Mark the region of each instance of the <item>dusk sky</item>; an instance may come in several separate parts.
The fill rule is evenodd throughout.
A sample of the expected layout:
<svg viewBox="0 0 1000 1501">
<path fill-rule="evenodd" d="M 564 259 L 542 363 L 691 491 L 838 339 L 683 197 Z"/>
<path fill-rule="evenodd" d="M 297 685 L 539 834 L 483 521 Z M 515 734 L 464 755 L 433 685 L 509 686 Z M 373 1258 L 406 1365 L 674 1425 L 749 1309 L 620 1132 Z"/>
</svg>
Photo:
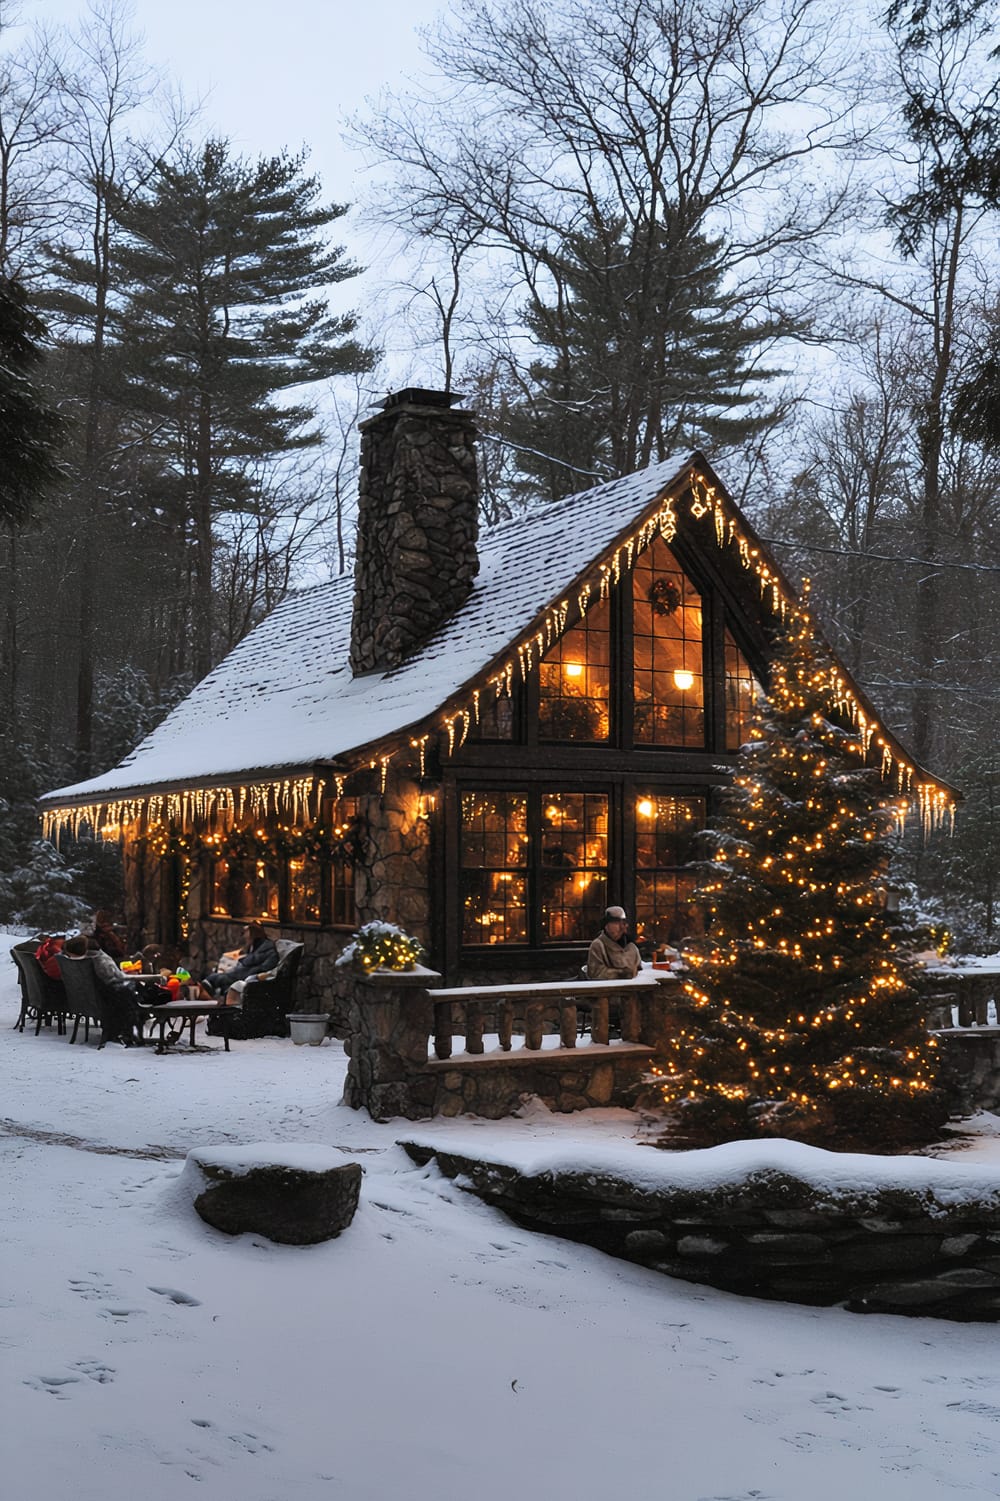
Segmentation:
<svg viewBox="0 0 1000 1501">
<path fill-rule="evenodd" d="M 359 178 L 360 159 L 341 145 L 342 119 L 382 89 L 398 87 L 421 67 L 418 30 L 444 11 L 444 0 L 231 0 L 133 0 L 134 29 L 145 35 L 147 61 L 160 67 L 181 84 L 188 99 L 204 98 L 205 105 L 199 133 L 215 132 L 231 139 L 237 150 L 250 156 L 309 145 L 312 168 L 322 177 L 328 199 L 354 202 L 364 184 Z M 23 0 L 21 15 L 71 25 L 87 12 L 85 0 Z"/>
</svg>

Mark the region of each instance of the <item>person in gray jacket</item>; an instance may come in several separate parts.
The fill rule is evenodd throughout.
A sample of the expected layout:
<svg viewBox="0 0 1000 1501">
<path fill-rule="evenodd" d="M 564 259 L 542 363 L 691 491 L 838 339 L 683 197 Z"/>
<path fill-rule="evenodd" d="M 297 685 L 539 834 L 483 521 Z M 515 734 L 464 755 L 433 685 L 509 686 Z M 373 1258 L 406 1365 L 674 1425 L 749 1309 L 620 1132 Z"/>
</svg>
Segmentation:
<svg viewBox="0 0 1000 1501">
<path fill-rule="evenodd" d="M 587 978 L 598 980 L 620 980 L 634 978 L 640 970 L 641 957 L 637 947 L 627 936 L 628 920 L 624 909 L 619 906 L 610 906 L 605 910 L 603 930 L 590 945 L 587 963 Z"/>
</svg>

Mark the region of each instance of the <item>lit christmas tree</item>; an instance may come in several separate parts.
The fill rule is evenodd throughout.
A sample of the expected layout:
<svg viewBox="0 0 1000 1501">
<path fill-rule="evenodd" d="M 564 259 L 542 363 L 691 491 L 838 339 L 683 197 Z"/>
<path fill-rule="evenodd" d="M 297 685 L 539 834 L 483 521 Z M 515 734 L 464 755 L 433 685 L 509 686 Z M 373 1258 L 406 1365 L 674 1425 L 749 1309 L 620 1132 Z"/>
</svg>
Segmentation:
<svg viewBox="0 0 1000 1501">
<path fill-rule="evenodd" d="M 772 686 L 711 833 L 712 866 L 695 899 L 705 908 L 708 936 L 686 947 L 692 974 L 679 1004 L 675 1032 L 657 1070 L 675 1128 L 665 1147 L 758 1136 L 788 1136 L 822 1145 L 884 1150 L 932 1138 L 948 1113 L 936 1084 L 937 1046 L 928 1035 L 903 937 L 885 908 L 883 885 L 899 808 L 875 770 L 866 765 L 862 737 L 836 723 L 836 669 L 804 605 L 792 613 L 772 666 Z"/>
</svg>

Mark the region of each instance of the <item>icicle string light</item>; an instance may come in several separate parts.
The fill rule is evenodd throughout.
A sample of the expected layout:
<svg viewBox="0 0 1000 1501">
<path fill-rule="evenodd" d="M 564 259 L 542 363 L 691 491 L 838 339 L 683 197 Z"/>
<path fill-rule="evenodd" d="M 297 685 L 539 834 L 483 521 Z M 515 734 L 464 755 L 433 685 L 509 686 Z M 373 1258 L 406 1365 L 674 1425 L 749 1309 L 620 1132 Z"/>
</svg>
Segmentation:
<svg viewBox="0 0 1000 1501">
<path fill-rule="evenodd" d="M 930 781 L 916 782 L 916 769 L 893 749 L 881 725 L 869 717 L 842 675 L 838 672 L 831 686 L 838 709 L 846 715 L 857 730 L 867 757 L 873 739 L 881 754 L 881 775 L 885 781 L 895 781 L 897 791 L 906 794 L 917 807 L 922 830 L 925 834 L 947 822 L 950 828 L 954 827 L 955 805 L 952 793 Z M 697 519 L 711 516 L 720 547 L 735 543 L 742 566 L 756 576 L 762 596 L 769 596 L 772 609 L 783 618 L 796 602 L 758 549 L 742 535 L 724 497 L 696 470 L 691 476 L 691 514 Z"/>
<path fill-rule="evenodd" d="M 143 818 L 149 824 L 166 824 L 185 834 L 214 822 L 228 828 L 244 821 L 248 812 L 253 820 L 274 816 L 288 818 L 295 824 L 319 820 L 325 783 L 322 778 L 302 777 L 232 786 L 187 789 L 174 792 L 63 807 L 45 808 L 42 813 L 43 834 L 58 844 L 62 831 L 78 838 L 82 828 L 89 827 L 100 840 L 113 841 L 137 834 Z M 338 796 L 342 796 L 342 778 L 337 778 Z"/>
</svg>

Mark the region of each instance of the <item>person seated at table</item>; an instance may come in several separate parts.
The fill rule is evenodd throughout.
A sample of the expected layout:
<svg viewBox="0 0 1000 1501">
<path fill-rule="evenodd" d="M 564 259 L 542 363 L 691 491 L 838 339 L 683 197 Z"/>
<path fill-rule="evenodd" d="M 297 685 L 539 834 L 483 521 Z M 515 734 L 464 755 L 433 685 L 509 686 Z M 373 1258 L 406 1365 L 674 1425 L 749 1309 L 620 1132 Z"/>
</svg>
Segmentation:
<svg viewBox="0 0 1000 1501">
<path fill-rule="evenodd" d="M 633 978 L 639 973 L 641 958 L 639 950 L 627 937 L 628 920 L 624 909 L 619 906 L 610 906 L 605 910 L 603 931 L 592 941 L 588 954 L 587 967 L 588 978 L 596 980 L 621 980 Z"/>
<path fill-rule="evenodd" d="M 126 944 L 113 926 L 113 915 L 108 909 L 100 909 L 93 915 L 92 936 L 101 950 L 115 961 L 119 961 L 127 955 Z"/>
<path fill-rule="evenodd" d="M 234 987 L 239 986 L 234 993 L 237 999 L 242 988 L 241 982 L 254 982 L 257 976 L 277 968 L 280 961 L 280 956 L 274 942 L 260 923 L 251 921 L 241 930 L 245 945 L 234 965 L 228 969 L 220 969 L 204 977 L 202 981 L 202 993 L 207 997 L 215 997 L 227 991 L 227 999 L 232 1003 Z"/>
<path fill-rule="evenodd" d="M 62 976 L 58 965 L 57 956 L 63 949 L 65 941 L 65 936 L 60 934 L 39 934 L 40 942 L 34 957 L 47 977 L 61 984 Z"/>
<path fill-rule="evenodd" d="M 105 1008 L 104 1036 L 106 1041 L 116 1041 L 127 1047 L 142 1042 L 142 1013 L 139 1007 L 135 986 L 107 954 L 95 945 L 95 941 L 81 934 L 67 939 L 62 954 L 75 961 L 91 959 L 98 992 Z"/>
</svg>

